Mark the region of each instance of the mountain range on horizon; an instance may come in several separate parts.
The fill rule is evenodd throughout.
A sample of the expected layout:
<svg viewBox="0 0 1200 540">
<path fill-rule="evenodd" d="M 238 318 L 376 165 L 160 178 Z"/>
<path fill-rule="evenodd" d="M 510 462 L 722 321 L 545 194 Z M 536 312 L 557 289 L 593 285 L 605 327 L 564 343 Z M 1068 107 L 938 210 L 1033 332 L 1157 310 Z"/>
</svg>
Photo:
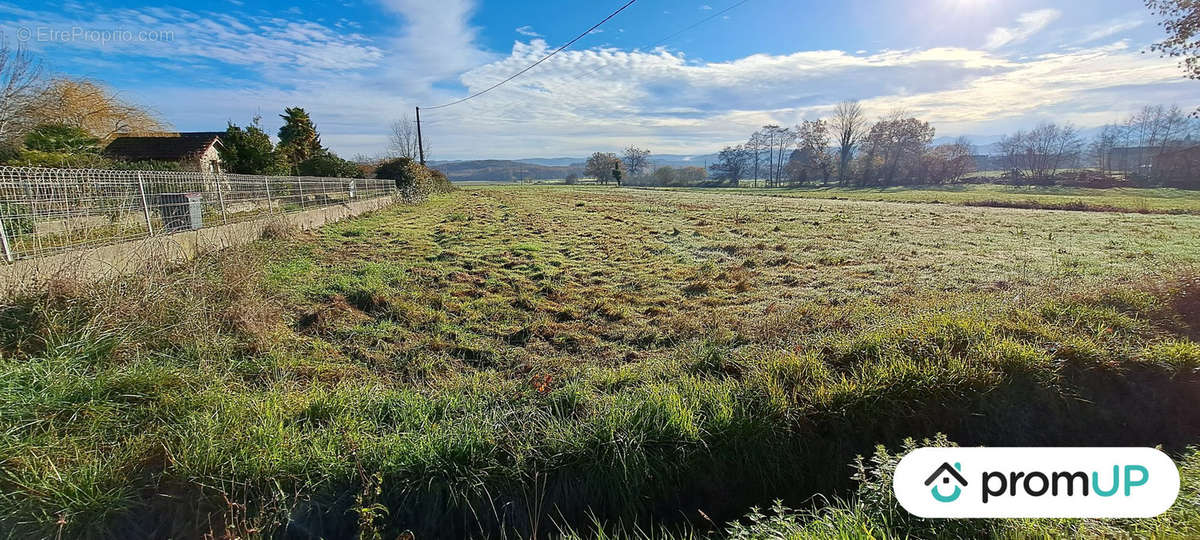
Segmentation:
<svg viewBox="0 0 1200 540">
<path fill-rule="evenodd" d="M 535 165 L 549 167 L 583 167 L 589 156 L 571 157 L 533 157 L 517 159 L 507 159 L 487 158 L 464 160 L 449 160 L 431 161 L 430 165 L 437 166 L 449 164 L 485 161 Z M 656 167 L 669 166 L 673 167 L 700 166 L 715 163 L 719 154 L 715 151 L 710 153 L 690 154 L 661 154 L 651 153 L 650 160 Z M 950 144 L 955 142 L 961 137 L 965 137 L 975 148 L 975 153 L 982 155 L 995 155 L 999 153 L 997 145 L 1003 137 L 1002 135 L 966 135 L 952 137 L 948 136 L 938 137 L 933 140 L 932 145 Z M 1093 130 L 1081 130 L 1080 134 L 1085 140 L 1094 135 Z"/>
<path fill-rule="evenodd" d="M 583 157 L 537 157 L 517 159 L 433 160 L 428 163 L 445 173 L 452 181 L 509 181 L 561 179 L 572 173 L 582 175 L 587 159 Z M 717 161 L 719 155 L 715 152 L 706 154 L 651 154 L 650 160 L 654 167 L 683 167 L 694 166 L 705 167 Z M 974 154 L 985 156 L 999 156 L 998 144 L 1003 137 L 998 135 L 985 136 L 965 135 L 974 147 Z M 936 137 L 931 144 L 936 145 L 955 143 L 960 137 Z M 1097 130 L 1086 129 L 1079 132 L 1080 137 L 1087 140 L 1094 136 Z"/>
</svg>

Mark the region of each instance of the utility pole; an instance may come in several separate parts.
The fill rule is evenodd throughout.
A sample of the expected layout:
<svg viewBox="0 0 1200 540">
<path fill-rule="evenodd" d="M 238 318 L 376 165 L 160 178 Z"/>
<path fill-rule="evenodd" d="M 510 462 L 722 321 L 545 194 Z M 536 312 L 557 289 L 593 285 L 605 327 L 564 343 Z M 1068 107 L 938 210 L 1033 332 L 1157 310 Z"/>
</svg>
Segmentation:
<svg viewBox="0 0 1200 540">
<path fill-rule="evenodd" d="M 423 147 L 423 142 L 421 129 L 420 116 L 420 110 L 419 105 L 416 109 L 416 119 L 417 125 L 418 143 L 420 162 L 423 165 L 425 165 L 425 159 Z"/>
</svg>

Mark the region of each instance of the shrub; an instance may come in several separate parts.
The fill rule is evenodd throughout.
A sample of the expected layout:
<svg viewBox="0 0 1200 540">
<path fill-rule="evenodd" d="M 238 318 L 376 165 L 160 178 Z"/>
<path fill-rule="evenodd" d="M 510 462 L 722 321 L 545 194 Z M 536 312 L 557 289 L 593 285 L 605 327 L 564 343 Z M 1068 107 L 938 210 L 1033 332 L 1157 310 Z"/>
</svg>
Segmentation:
<svg viewBox="0 0 1200 540">
<path fill-rule="evenodd" d="M 432 182 L 431 186 L 434 193 L 443 193 L 455 190 L 454 189 L 453 184 L 443 172 L 437 169 L 428 169 L 430 173 Z"/>
<path fill-rule="evenodd" d="M 428 170 L 411 158 L 403 157 L 381 162 L 375 170 L 376 178 L 395 180 L 397 189 L 404 190 L 428 181 Z"/>
<path fill-rule="evenodd" d="M 306 176 L 340 178 L 361 178 L 365 176 L 363 172 L 357 165 L 329 152 L 323 152 L 302 162 L 298 166 L 299 175 Z"/>
<path fill-rule="evenodd" d="M 44 124 L 36 127 L 25 136 L 24 142 L 27 149 L 45 152 L 82 153 L 97 153 L 99 149 L 99 141 L 82 128 L 60 124 Z"/>
<path fill-rule="evenodd" d="M 430 169 L 406 156 L 381 163 L 376 170 L 376 178 L 393 180 L 403 196 L 411 200 L 421 200 L 433 194 L 451 191 L 453 187 L 449 180 L 442 172 Z"/>
<path fill-rule="evenodd" d="M 37 150 L 22 150 L 16 158 L 10 160 L 5 164 L 13 166 L 63 168 L 86 169 L 106 169 L 112 167 L 113 161 L 93 153 L 48 152 Z"/>
</svg>

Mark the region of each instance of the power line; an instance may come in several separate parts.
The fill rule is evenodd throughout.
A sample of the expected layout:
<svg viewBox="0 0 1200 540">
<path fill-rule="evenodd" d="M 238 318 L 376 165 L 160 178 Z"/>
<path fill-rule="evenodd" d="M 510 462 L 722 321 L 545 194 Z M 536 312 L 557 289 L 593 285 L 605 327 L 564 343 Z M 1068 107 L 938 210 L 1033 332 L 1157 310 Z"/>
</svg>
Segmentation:
<svg viewBox="0 0 1200 540">
<path fill-rule="evenodd" d="M 464 102 L 487 93 L 512 80 L 527 72 L 575 43 L 635 3 L 638 0 L 629 0 L 627 3 L 590 28 L 567 43 L 522 70 L 486 89 L 456 101 L 441 105 L 425 108 L 428 110 L 440 109 Z"/>
<path fill-rule="evenodd" d="M 680 35 L 698 27 L 743 5 L 751 0 L 742 0 L 715 13 L 652 43 L 642 48 L 644 49 L 651 50 Z M 581 80 L 595 74 L 609 66 L 601 65 L 595 69 L 582 75 L 575 77 L 575 80 Z"/>
<path fill-rule="evenodd" d="M 645 48 L 652 49 L 668 41 L 709 21 L 749 2 L 751 0 L 742 0 L 699 21 L 668 36 L 661 39 Z"/>
</svg>

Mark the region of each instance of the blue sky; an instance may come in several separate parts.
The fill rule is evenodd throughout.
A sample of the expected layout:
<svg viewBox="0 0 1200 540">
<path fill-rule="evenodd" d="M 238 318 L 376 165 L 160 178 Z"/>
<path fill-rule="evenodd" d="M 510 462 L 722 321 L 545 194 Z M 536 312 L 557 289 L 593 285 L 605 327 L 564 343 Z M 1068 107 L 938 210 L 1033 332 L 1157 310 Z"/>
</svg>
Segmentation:
<svg viewBox="0 0 1200 540">
<path fill-rule="evenodd" d="M 436 159 L 577 156 L 637 143 L 660 153 L 701 154 L 741 140 L 762 123 L 788 124 L 825 115 L 839 99 L 859 98 L 874 116 L 900 107 L 935 124 L 939 136 L 972 135 L 982 140 L 1044 120 L 1070 121 L 1087 128 L 1113 121 L 1146 104 L 1196 105 L 1200 84 L 1184 79 L 1173 61 L 1142 52 L 1161 32 L 1140 2 L 1108 0 L 980 0 L 842 1 L 752 0 L 651 50 L 662 38 L 735 4 L 738 0 L 642 0 L 567 51 L 510 85 L 459 106 L 425 113 L 426 128 Z M 573 37 L 625 2 L 618 0 L 501 1 L 481 0 L 357 0 L 289 3 L 217 0 L 208 2 L 0 2 L 0 24 L 9 40 L 23 40 L 54 72 L 97 79 L 113 86 L 127 99 L 150 106 L 178 130 L 213 130 L 260 115 L 273 131 L 281 108 L 297 104 L 310 110 L 327 145 L 345 156 L 384 153 L 389 123 L 419 106 L 438 105 L 491 85 Z"/>
</svg>

